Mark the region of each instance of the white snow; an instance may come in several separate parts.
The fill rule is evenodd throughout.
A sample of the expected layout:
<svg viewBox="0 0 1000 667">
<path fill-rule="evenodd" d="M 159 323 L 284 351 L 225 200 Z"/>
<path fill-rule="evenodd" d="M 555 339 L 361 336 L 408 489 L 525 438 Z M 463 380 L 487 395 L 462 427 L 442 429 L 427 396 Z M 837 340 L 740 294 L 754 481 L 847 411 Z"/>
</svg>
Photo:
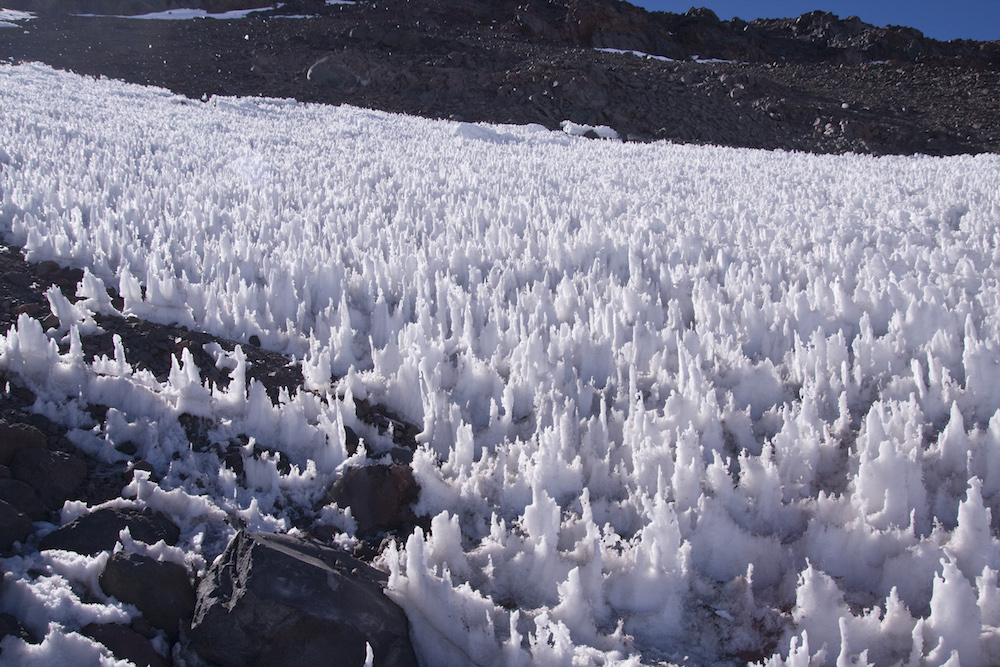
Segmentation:
<svg viewBox="0 0 1000 667">
<path fill-rule="evenodd" d="M 611 48 L 595 48 L 596 51 L 619 54 L 630 54 L 638 57 L 666 62 L 676 62 L 676 59 L 647 53 L 635 50 L 626 50 Z"/>
<path fill-rule="evenodd" d="M 202 9 L 184 8 L 173 9 L 138 15 L 119 15 L 81 14 L 77 16 L 88 17 L 100 17 L 148 20 L 187 20 L 203 18 L 209 18 L 227 20 L 242 19 L 253 13 L 272 10 L 274 6 L 267 6 L 258 8 L 212 13 Z"/>
<path fill-rule="evenodd" d="M 593 131 L 597 136 L 603 139 L 612 139 L 617 140 L 620 138 L 617 132 L 608 126 L 602 125 L 595 126 L 575 123 L 569 120 L 563 120 L 560 124 L 563 131 L 572 136 L 582 136 L 589 132 Z"/>
<path fill-rule="evenodd" d="M 16 22 L 30 20 L 35 18 L 35 14 L 30 12 L 8 9 L 0 7 L 0 28 L 15 28 L 22 27 Z"/>
<path fill-rule="evenodd" d="M 16 21 L 29 20 L 35 18 L 35 14 L 31 12 L 2 8 L 0 8 L 0 20 L 5 21 Z"/>
<path fill-rule="evenodd" d="M 355 419 L 355 398 L 378 401 L 422 427 L 412 469 L 423 489 L 418 508 L 433 520 L 383 556 L 391 595 L 407 613 L 426 664 L 738 664 L 750 655 L 769 665 L 988 665 L 1000 649 L 1000 371 L 1000 158 L 824 156 L 710 147 L 587 141 L 542 128 L 461 124 L 267 99 L 188 100 L 163 90 L 79 77 L 32 64 L 0 67 L 0 231 L 30 256 L 88 268 L 75 305 L 52 296 L 61 327 L 47 332 L 26 314 L 0 341 L 0 368 L 18 375 L 39 397 L 34 409 L 68 426 L 73 441 L 96 456 L 122 457 L 113 446 L 129 439 L 156 469 L 159 485 L 140 472 L 113 504 L 156 508 L 182 526 L 180 552 L 159 545 L 131 546 L 202 569 L 223 549 L 237 519 L 255 529 L 289 530 L 288 506 L 314 505 L 345 468 L 381 459 L 392 441 Z M 85 364 L 78 339 L 93 313 L 108 310 L 97 281 L 119 285 L 127 314 L 204 329 L 245 342 L 250 335 L 302 362 L 309 388 L 272 403 L 259 383 L 247 380 L 243 349 L 209 351 L 235 378 L 224 391 L 200 378 L 188 351 L 177 359 L 166 383 L 132 367 L 122 350 Z M 5 610 L 48 634 L 40 647 L 5 639 L 3 653 L 34 665 L 101 649 L 73 632 L 86 619 L 132 613 L 106 602 L 82 603 L 73 590 L 90 582 L 94 564 L 32 551 L 5 560 Z M 176 418 L 185 411 L 215 420 L 209 437 L 227 443 L 239 433 L 288 456 L 290 471 L 244 447 L 245 485 L 210 452 L 194 452 Z M 350 514 L 330 505 L 317 521 L 352 529 Z M 110 406 L 106 426 L 95 425 L 84 407 L 86 401 Z M 360 432 L 364 445 L 348 460 L 343 427 Z M 67 502 L 63 521 L 94 509 Z"/>
<path fill-rule="evenodd" d="M 641 58 L 666 62 L 680 62 L 675 59 L 663 56 L 651 54 L 636 50 L 627 50 L 612 48 L 595 48 L 595 51 L 618 54 L 630 54 Z M 704 58 L 698 55 L 692 55 L 689 60 L 703 64 L 710 64 L 717 63 L 730 64 L 735 61 L 715 58 Z"/>
</svg>

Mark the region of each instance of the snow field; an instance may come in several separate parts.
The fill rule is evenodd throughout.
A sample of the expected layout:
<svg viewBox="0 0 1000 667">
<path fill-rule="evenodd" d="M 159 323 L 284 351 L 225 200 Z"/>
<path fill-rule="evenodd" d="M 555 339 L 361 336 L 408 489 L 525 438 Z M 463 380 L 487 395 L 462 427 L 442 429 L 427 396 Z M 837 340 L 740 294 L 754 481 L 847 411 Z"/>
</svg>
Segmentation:
<svg viewBox="0 0 1000 667">
<path fill-rule="evenodd" d="M 49 259 L 88 269 L 75 305 L 50 295 L 62 326 L 49 332 L 24 315 L 0 343 L 0 367 L 19 373 L 40 396 L 35 409 L 72 428 L 73 441 L 96 456 L 121 457 L 113 445 L 130 439 L 163 478 L 158 486 L 140 475 L 118 502 L 156 507 L 182 525 L 183 559 L 201 571 L 232 535 L 227 516 L 262 530 L 288 530 L 294 507 L 311 507 L 345 467 L 381 459 L 392 440 L 357 422 L 352 401 L 370 396 L 423 428 L 413 466 L 432 525 L 385 554 L 390 594 L 407 612 L 418 652 L 428 664 L 743 664 L 987 665 L 1000 651 L 1000 543 L 1000 335 L 1000 159 L 832 156 L 588 140 L 541 128 L 460 124 L 263 99 L 188 100 L 170 93 L 26 65 L 0 68 L 0 228 L 34 260 Z M 85 363 L 77 340 L 107 303 L 101 285 L 118 284 L 126 314 L 203 329 L 245 341 L 252 335 L 302 361 L 307 389 L 272 404 L 260 384 L 246 381 L 243 352 L 213 351 L 236 378 L 225 390 L 206 384 L 185 352 L 165 384 L 131 367 L 122 354 Z M 75 630 L 97 613 L 53 588 L 44 590 L 8 558 L 7 577 L 24 593 L 3 607 L 22 619 L 62 595 L 42 651 L 81 650 Z M 215 420 L 211 436 L 224 442 L 242 433 L 285 453 L 294 467 L 281 475 L 276 457 L 246 458 L 246 486 L 211 453 L 194 452 L 176 418 L 187 412 Z M 86 581 L 93 566 L 49 566 L 56 581 Z M 111 406 L 106 427 L 95 426 L 82 406 L 89 401 Z M 366 449 L 348 460 L 343 425 L 361 432 Z M 349 513 L 327 506 L 318 521 L 351 528 Z M 93 509 L 67 503 L 64 520 Z"/>
</svg>

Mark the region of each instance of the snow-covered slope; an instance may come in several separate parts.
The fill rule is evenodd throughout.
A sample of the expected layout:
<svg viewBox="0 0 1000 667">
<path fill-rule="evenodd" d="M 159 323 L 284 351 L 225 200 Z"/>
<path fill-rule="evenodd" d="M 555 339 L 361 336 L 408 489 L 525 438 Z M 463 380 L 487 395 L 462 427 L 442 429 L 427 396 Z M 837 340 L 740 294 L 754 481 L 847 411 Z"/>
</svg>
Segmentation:
<svg viewBox="0 0 1000 667">
<path fill-rule="evenodd" d="M 61 356 L 29 317 L 0 341 L 0 366 L 20 372 L 44 398 L 36 407 L 72 426 L 79 445 L 112 457 L 116 440 L 130 438 L 164 476 L 159 488 L 140 477 L 123 502 L 156 506 L 183 523 L 187 562 L 214 557 L 231 533 L 222 519 L 228 512 L 261 529 L 288 529 L 284 507 L 314 502 L 347 461 L 342 423 L 360 428 L 368 450 L 348 464 L 378 459 L 392 442 L 354 422 L 352 401 L 370 395 L 423 427 L 413 469 L 424 490 L 417 509 L 436 518 L 385 557 L 390 594 L 406 611 L 426 664 L 600 664 L 644 660 L 700 664 L 768 657 L 769 664 L 919 664 L 987 665 L 1000 651 L 1000 543 L 1000 159 L 825 156 L 589 140 L 540 128 L 469 125 L 275 100 L 215 98 L 206 101 L 29 66 L 0 67 L 0 225 L 30 256 L 88 268 L 91 296 L 99 279 L 118 284 L 128 313 L 263 343 L 303 358 L 308 389 L 272 407 L 260 387 L 235 381 L 224 391 L 205 385 L 183 358 L 165 385 L 118 359 L 84 363 L 75 347 Z M 265 457 L 242 486 L 208 454 L 191 453 L 175 417 L 185 411 L 215 418 L 220 439 L 241 432 L 278 445 L 296 466 L 285 476 Z M 25 555 L 4 563 L 17 596 L 4 598 L 4 610 L 35 619 L 49 592 L 25 573 L 53 555 Z M 57 651 L 92 609 L 76 615 L 63 611 L 43 650 Z M 95 397 L 115 410 L 106 430 L 94 429 L 78 402 Z M 87 567 L 46 564 L 52 582 L 86 576 Z M 349 525 L 338 508 L 329 507 L 320 520 Z M 239 354 L 225 360 L 241 375 Z M 87 509 L 68 503 L 67 518 Z"/>
</svg>

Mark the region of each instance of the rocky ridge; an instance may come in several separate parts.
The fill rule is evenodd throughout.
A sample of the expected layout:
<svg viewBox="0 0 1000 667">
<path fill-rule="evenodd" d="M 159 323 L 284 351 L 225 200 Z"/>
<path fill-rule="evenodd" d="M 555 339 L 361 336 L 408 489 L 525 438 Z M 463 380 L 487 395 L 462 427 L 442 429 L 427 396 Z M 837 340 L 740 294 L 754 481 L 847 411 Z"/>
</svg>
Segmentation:
<svg viewBox="0 0 1000 667">
<path fill-rule="evenodd" d="M 933 41 L 912 28 L 871 26 L 856 19 L 816 11 L 791 20 L 721 21 L 711 11 L 694 9 L 684 14 L 650 12 L 616 0 L 533 1 L 381 0 L 329 5 L 319 0 L 297 0 L 235 20 L 148 21 L 74 16 L 57 0 L 11 0 L 6 4 L 40 12 L 25 29 L 0 32 L 0 58 L 16 61 L 40 60 L 61 69 L 162 86 L 193 98 L 215 95 L 256 95 L 332 104 L 344 103 L 402 113 L 475 122 L 538 123 L 557 130 L 562 121 L 613 127 L 622 138 L 686 142 L 831 153 L 850 151 L 877 154 L 947 154 L 1000 151 L 1000 42 Z M 136 13 L 185 5 L 214 9 L 258 4 L 232 1 L 170 0 L 90 0 L 96 13 Z"/>
</svg>

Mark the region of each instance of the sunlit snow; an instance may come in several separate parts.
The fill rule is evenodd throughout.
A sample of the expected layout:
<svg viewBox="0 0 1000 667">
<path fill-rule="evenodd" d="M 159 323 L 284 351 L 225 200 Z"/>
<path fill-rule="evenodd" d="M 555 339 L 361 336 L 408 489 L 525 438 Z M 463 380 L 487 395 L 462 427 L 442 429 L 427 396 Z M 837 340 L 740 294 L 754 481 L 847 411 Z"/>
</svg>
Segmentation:
<svg viewBox="0 0 1000 667">
<path fill-rule="evenodd" d="M 35 18 L 34 14 L 30 12 L 7 9 L 0 7 L 0 28 L 14 28 L 21 27 L 15 22 L 20 21 L 26 21 Z"/>
<path fill-rule="evenodd" d="M 267 6 L 258 8 L 224 11 L 226 12 L 210 13 L 204 9 L 186 8 L 179 8 L 138 15 L 122 15 L 110 16 L 110 18 L 119 18 L 149 20 L 186 20 L 204 18 L 209 18 L 225 20 L 242 19 L 253 13 L 273 10 L 274 6 Z M 94 14 L 78 14 L 83 17 L 107 17 L 106 15 Z"/>
<path fill-rule="evenodd" d="M 425 665 L 665 663 L 803 665 L 987 665 L 1000 651 L 1000 543 L 1000 158 L 823 156 L 724 148 L 594 141 L 536 127 L 473 125 L 266 99 L 189 100 L 166 92 L 24 65 L 0 67 L 0 229 L 33 260 L 50 259 L 87 269 L 77 304 L 53 303 L 63 325 L 47 332 L 26 314 L 0 341 L 0 367 L 18 374 L 39 396 L 35 409 L 71 428 L 72 441 L 96 457 L 123 458 L 113 445 L 129 439 L 158 471 L 159 485 L 140 473 L 115 504 L 154 507 L 182 525 L 181 552 L 162 553 L 202 571 L 232 535 L 227 515 L 260 530 L 288 530 L 288 506 L 311 506 L 344 468 L 382 458 L 392 440 L 357 422 L 353 401 L 369 396 L 423 428 L 413 466 L 432 525 L 384 554 L 390 596 L 404 608 Z M 204 382 L 186 350 L 165 384 L 129 364 L 120 345 L 114 357 L 84 363 L 78 337 L 109 304 L 101 284 L 117 285 L 129 314 L 262 343 L 302 360 L 306 388 L 273 406 L 259 383 L 247 381 L 243 351 L 209 350 L 235 377 L 225 391 Z M 46 553 L 8 558 L 3 610 L 50 631 L 40 648 L 7 638 L 2 649 L 35 659 L 101 649 L 72 632 L 92 619 L 125 617 L 132 610 L 80 599 L 68 583 L 87 589 L 96 565 Z M 193 452 L 176 417 L 185 412 L 213 418 L 220 441 L 242 433 L 282 450 L 294 466 L 282 475 L 271 457 L 245 459 L 247 488 L 211 453 Z M 359 431 L 366 446 L 348 460 L 343 425 Z M 110 405 L 106 426 L 94 426 L 84 402 Z M 319 521 L 351 527 L 338 507 L 327 507 Z M 63 520 L 94 509 L 69 502 Z"/>
<path fill-rule="evenodd" d="M 611 48 L 595 48 L 596 51 L 618 54 L 628 54 L 647 59 L 651 59 L 666 62 L 676 62 L 675 59 L 664 56 L 655 55 L 635 50 L 626 50 Z"/>
</svg>

